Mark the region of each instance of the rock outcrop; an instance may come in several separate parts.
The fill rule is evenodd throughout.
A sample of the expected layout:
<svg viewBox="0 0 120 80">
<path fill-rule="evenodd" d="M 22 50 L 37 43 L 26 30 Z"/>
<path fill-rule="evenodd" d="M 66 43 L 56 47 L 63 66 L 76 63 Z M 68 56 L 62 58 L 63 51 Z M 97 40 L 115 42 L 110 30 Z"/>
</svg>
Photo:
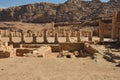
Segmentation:
<svg viewBox="0 0 120 80">
<path fill-rule="evenodd" d="M 109 0 L 111 1 L 104 3 L 106 2 L 102 2 L 99 0 L 94 0 L 90 1 L 80 0 L 69 0 L 64 3 L 60 4 L 47 3 L 47 2 L 38 3 L 25 5 L 22 6 L 12 7 L 0 10 L 0 21 L 20 21 L 27 22 L 42 23 L 46 23 L 54 21 L 55 22 L 77 22 L 87 20 L 93 20 L 97 17 L 104 16 L 102 15 L 108 14 L 106 15 L 111 15 L 113 11 L 119 11 L 120 9 L 120 1 L 118 0 Z"/>
</svg>

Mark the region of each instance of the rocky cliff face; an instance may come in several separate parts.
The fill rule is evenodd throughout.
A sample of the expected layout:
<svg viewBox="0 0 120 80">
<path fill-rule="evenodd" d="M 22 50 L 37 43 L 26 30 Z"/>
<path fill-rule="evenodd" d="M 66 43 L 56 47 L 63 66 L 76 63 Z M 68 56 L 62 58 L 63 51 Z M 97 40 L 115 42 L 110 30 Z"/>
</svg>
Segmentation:
<svg viewBox="0 0 120 80">
<path fill-rule="evenodd" d="M 0 8 L 0 15 L 2 11 L 2 8 Z M 1 20 L 1 15 L 0 17 L 0 22 Z"/>
<path fill-rule="evenodd" d="M 106 14 L 108 15 L 112 13 L 114 11 L 119 11 L 120 9 L 120 0 L 110 0 L 109 2 L 105 3 L 103 3 L 99 0 L 86 1 L 82 0 L 69 0 L 64 3 L 62 4 L 57 4 L 49 3 L 45 2 L 41 3 L 32 4 L 20 6 L 8 8 L 6 9 L 0 10 L 0 21 L 17 21 L 32 22 L 45 23 L 54 21 L 55 22 L 71 22 L 75 21 L 74 22 L 86 20 L 93 20 L 97 17 L 102 16 Z"/>
</svg>

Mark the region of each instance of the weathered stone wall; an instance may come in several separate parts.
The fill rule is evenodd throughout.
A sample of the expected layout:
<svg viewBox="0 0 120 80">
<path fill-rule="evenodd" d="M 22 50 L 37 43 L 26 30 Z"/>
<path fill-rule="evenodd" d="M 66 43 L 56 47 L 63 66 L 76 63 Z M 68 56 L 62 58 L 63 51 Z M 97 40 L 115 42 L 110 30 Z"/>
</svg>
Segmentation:
<svg viewBox="0 0 120 80">
<path fill-rule="evenodd" d="M 0 51 L 0 58 L 6 58 L 10 57 L 10 52 L 8 52 Z"/>
<path fill-rule="evenodd" d="M 20 48 L 22 49 L 17 49 L 16 52 L 16 56 L 24 56 L 24 54 L 26 54 L 30 52 L 32 50 L 26 49 L 24 49 Z"/>
<path fill-rule="evenodd" d="M 76 51 L 81 51 L 79 50 L 84 49 L 84 43 L 60 43 L 60 46 L 61 50 Z"/>
<path fill-rule="evenodd" d="M 62 51 L 60 46 L 58 45 L 54 46 L 51 46 L 52 52 L 61 52 Z"/>
<path fill-rule="evenodd" d="M 104 37 L 111 38 L 112 28 L 112 24 L 111 23 L 107 24 L 108 23 L 101 22 L 101 26 L 102 28 L 100 30 L 102 29 L 102 33 Z"/>
<path fill-rule="evenodd" d="M 110 21 L 108 20 L 100 20 L 99 23 L 99 34 L 100 42 L 103 42 L 105 37 L 110 38 L 111 38 L 112 34 L 111 35 L 112 31 L 112 27 L 111 20 Z"/>
<path fill-rule="evenodd" d="M 60 52 L 64 50 L 75 52 L 73 51 L 79 51 L 83 49 L 84 49 L 84 43 L 61 43 L 57 46 L 51 46 L 53 52 Z"/>
</svg>

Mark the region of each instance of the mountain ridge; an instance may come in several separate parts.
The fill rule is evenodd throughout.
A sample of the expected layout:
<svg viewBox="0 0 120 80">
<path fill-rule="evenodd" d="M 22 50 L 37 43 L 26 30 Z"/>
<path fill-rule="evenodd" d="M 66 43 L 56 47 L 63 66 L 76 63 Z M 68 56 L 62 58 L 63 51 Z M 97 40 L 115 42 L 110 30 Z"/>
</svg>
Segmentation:
<svg viewBox="0 0 120 80">
<path fill-rule="evenodd" d="M 118 11 L 120 10 L 119 5 L 120 7 L 120 1 L 118 0 L 111 0 L 108 2 L 102 2 L 99 0 L 86 1 L 80 0 L 67 0 L 66 2 L 61 4 L 57 4 L 46 2 L 37 3 L 25 5 L 21 5 L 21 6 L 7 8 L 0 10 L 0 21 L 17 21 L 28 22 L 39 23 L 43 23 L 56 22 L 78 22 L 86 20 L 93 20 L 97 17 L 100 17 L 106 15 L 111 15 L 113 11 Z"/>
</svg>

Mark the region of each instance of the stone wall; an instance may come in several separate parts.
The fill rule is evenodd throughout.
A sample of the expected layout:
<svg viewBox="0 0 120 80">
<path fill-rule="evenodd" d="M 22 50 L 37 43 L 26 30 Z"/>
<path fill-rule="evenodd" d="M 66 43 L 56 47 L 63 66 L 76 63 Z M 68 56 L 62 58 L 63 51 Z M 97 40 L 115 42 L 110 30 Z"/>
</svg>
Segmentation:
<svg viewBox="0 0 120 80">
<path fill-rule="evenodd" d="M 60 46 L 61 45 L 57 45 L 55 46 L 54 44 L 52 47 L 51 45 L 52 52 L 61 52 L 62 50 Z"/>
<path fill-rule="evenodd" d="M 111 38 L 112 28 L 112 24 L 110 23 L 106 23 L 101 21 L 99 25 L 100 25 L 99 31 L 101 31 L 104 37 L 109 38 Z M 100 34 L 99 35 L 100 37 Z"/>
<path fill-rule="evenodd" d="M 65 50 L 73 52 L 71 51 L 81 51 L 79 50 L 84 49 L 84 43 L 60 43 L 60 46 L 61 50 Z"/>
<path fill-rule="evenodd" d="M 7 52 L 1 51 L 0 52 L 0 58 L 6 58 L 10 57 L 10 52 L 5 51 Z"/>
</svg>

